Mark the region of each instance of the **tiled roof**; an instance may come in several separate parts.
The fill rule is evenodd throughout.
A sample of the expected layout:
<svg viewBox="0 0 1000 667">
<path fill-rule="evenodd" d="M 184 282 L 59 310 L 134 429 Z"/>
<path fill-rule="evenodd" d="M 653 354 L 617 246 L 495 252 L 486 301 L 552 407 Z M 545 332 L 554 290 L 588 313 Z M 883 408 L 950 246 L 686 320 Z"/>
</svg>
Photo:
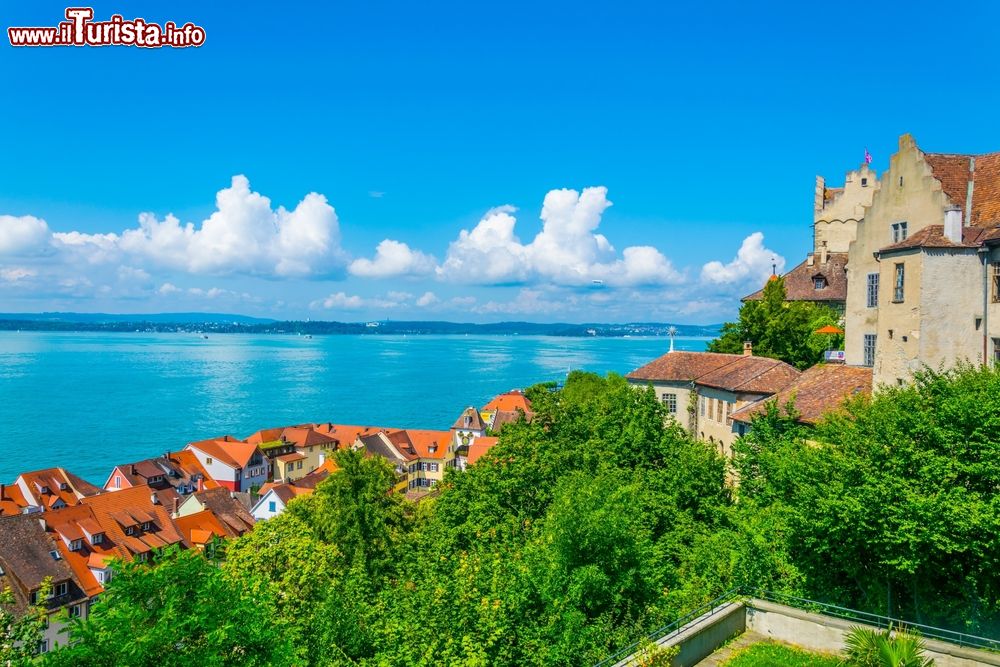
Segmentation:
<svg viewBox="0 0 1000 667">
<path fill-rule="evenodd" d="M 1000 152 L 978 155 L 958 154 L 924 153 L 924 158 L 930 167 L 934 176 L 942 184 L 942 189 L 954 205 L 960 207 L 972 226 L 991 226 L 1000 223 Z M 966 212 L 970 180 L 973 184 L 972 193 L 972 212 Z"/>
<path fill-rule="evenodd" d="M 176 518 L 175 523 L 183 538 L 184 544 L 189 548 L 208 544 L 213 536 L 223 538 L 229 536 L 226 529 L 215 515 L 210 510 L 204 510 L 187 516 Z"/>
<path fill-rule="evenodd" d="M 452 427 L 454 429 L 486 430 L 479 412 L 473 407 L 467 407 L 461 414 Z"/>
<path fill-rule="evenodd" d="M 204 509 L 210 511 L 222 524 L 231 536 L 238 536 L 252 529 L 255 521 L 252 515 L 243 504 L 236 500 L 228 490 L 223 488 L 218 488 L 210 490 L 199 492 L 194 495 Z"/>
<path fill-rule="evenodd" d="M 737 393 L 748 393 L 771 394 L 775 393 L 799 377 L 800 372 L 785 362 L 771 358 L 752 356 L 742 356 L 731 364 L 696 378 L 695 382 L 700 385 L 731 391 Z"/>
<path fill-rule="evenodd" d="M 631 380 L 689 382 L 739 393 L 751 393 L 768 394 L 776 392 L 800 375 L 798 370 L 779 360 L 756 356 L 698 352 L 680 352 L 675 350 L 626 375 Z"/>
<path fill-rule="evenodd" d="M 467 464 L 473 464 L 497 444 L 499 438 L 495 437 L 482 436 L 484 437 L 477 437 L 469 447 L 467 459 Z"/>
<path fill-rule="evenodd" d="M 14 612 L 22 612 L 30 603 L 30 593 L 39 587 L 46 578 L 51 578 L 53 583 L 69 582 L 67 594 L 49 602 L 49 608 L 55 608 L 74 601 L 83 599 L 84 595 L 72 568 L 63 558 L 54 540 L 46 531 L 41 521 L 44 516 L 37 514 L 0 517 L 0 567 L 3 573 L 0 577 L 0 591 L 9 587 L 15 598 Z M 59 558 L 53 558 L 53 551 Z"/>
<path fill-rule="evenodd" d="M 125 559 L 131 559 L 134 553 L 144 553 L 151 548 L 180 542 L 181 538 L 173 524 L 168 510 L 161 505 L 154 505 L 149 487 L 139 486 L 110 493 L 106 493 L 84 499 L 81 503 L 90 507 L 97 522 L 105 532 L 106 545 L 103 550 Z M 140 527 L 133 536 L 126 536 L 124 528 L 130 525 Z M 145 521 L 151 522 L 153 528 L 149 531 L 143 531 L 140 524 Z"/>
<path fill-rule="evenodd" d="M 496 432 L 500 431 L 504 425 L 516 422 L 524 415 L 526 421 L 530 422 L 534 416 L 533 412 L 525 413 L 519 410 L 517 411 L 497 411 L 492 420 L 491 429 Z"/>
<path fill-rule="evenodd" d="M 811 267 L 806 259 L 784 275 L 784 282 L 787 301 L 846 302 L 847 286 L 846 268 L 848 257 L 848 253 L 829 253 L 825 264 L 820 264 L 818 256 L 814 256 L 814 262 Z M 743 298 L 743 301 L 760 300 L 763 296 L 763 288 Z M 820 276 L 826 279 L 826 288 L 816 290 L 814 278 Z"/>
<path fill-rule="evenodd" d="M 689 382 L 709 372 L 733 363 L 740 355 L 703 352 L 693 352 L 675 351 L 664 355 L 627 374 L 626 378 L 633 380 Z"/>
<path fill-rule="evenodd" d="M 191 443 L 189 447 L 197 449 L 209 456 L 233 468 L 241 468 L 246 466 L 251 458 L 258 449 L 257 445 L 237 440 L 230 435 L 219 439 L 212 439 Z"/>
<path fill-rule="evenodd" d="M 284 440 L 293 444 L 298 448 L 313 446 L 321 446 L 332 447 L 337 443 L 337 439 L 332 436 L 324 434 L 310 427 L 291 427 L 286 429 L 281 433 Z"/>
<path fill-rule="evenodd" d="M 276 457 L 276 460 L 280 461 L 284 463 L 292 462 L 306 459 L 306 455 L 299 452 L 294 452 Z"/>
<path fill-rule="evenodd" d="M 197 485 L 199 475 L 205 487 L 213 488 L 219 485 L 208 474 L 195 455 L 189 449 L 178 452 L 168 453 L 163 456 L 117 466 L 105 484 L 105 488 L 113 488 L 112 480 L 116 474 L 124 476 L 131 486 L 142 485 L 149 485 L 157 489 L 176 488 L 180 486 L 193 487 Z M 150 480 L 159 477 L 163 479 L 159 482 L 151 483 Z"/>
<path fill-rule="evenodd" d="M 414 429 L 406 429 L 405 434 L 419 458 L 442 459 L 446 458 L 448 447 L 453 437 L 451 431 L 445 431 Z"/>
<path fill-rule="evenodd" d="M 0 485 L 0 516 L 15 515 L 20 514 L 27 504 L 23 494 L 17 485 L 14 484 L 10 485 Z"/>
<path fill-rule="evenodd" d="M 331 436 L 336 440 L 340 447 L 349 447 L 354 444 L 359 437 L 369 435 L 383 430 L 383 427 L 350 425 L 327 423 L 314 425 L 314 429 L 323 434 Z"/>
<path fill-rule="evenodd" d="M 253 444 L 259 445 L 279 440 L 282 432 L 286 427 L 277 427 L 275 428 L 263 429 L 258 431 L 246 438 L 246 442 Z"/>
<path fill-rule="evenodd" d="M 944 234 L 944 225 L 929 225 L 903 240 L 880 249 L 879 253 L 883 253 L 916 248 L 971 248 L 978 247 L 989 231 L 978 227 L 962 227 L 962 243 L 956 243 L 947 238 Z"/>
<path fill-rule="evenodd" d="M 732 413 L 731 418 L 735 421 L 749 423 L 754 416 L 765 412 L 767 403 L 772 400 L 776 401 L 779 408 L 784 408 L 788 401 L 794 398 L 800 421 L 809 424 L 816 424 L 824 414 L 839 407 L 846 398 L 861 393 L 870 394 L 872 389 L 872 369 L 831 364 L 829 365 L 818 365 L 806 370 L 801 376 L 770 398 L 755 402 Z"/>
<path fill-rule="evenodd" d="M 24 482 L 28 496 L 24 499 L 30 504 L 44 507 L 48 509 L 53 508 L 60 500 L 67 505 L 76 505 L 82 498 L 100 493 L 101 489 L 70 473 L 61 468 L 50 468 L 21 474 L 18 479 Z M 46 488 L 45 494 L 41 491 Z"/>
<path fill-rule="evenodd" d="M 531 403 L 521 390 L 511 390 L 495 397 L 483 407 L 483 411 L 506 411 L 513 412 L 519 410 L 526 412 L 531 412 Z"/>
</svg>

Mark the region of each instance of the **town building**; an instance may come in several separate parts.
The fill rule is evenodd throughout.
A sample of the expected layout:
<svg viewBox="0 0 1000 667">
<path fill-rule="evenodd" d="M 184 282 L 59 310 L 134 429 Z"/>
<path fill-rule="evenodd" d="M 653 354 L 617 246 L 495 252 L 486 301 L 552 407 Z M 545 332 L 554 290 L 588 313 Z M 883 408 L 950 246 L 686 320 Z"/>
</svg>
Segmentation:
<svg viewBox="0 0 1000 667">
<path fill-rule="evenodd" d="M 819 364 L 804 371 L 801 375 L 772 396 L 747 405 L 733 412 L 730 417 L 736 434 L 743 435 L 749 431 L 754 418 L 765 413 L 772 401 L 783 415 L 789 406 L 793 408 L 797 421 L 803 425 L 814 426 L 826 415 L 836 411 L 842 407 L 845 401 L 859 395 L 870 395 L 872 391 L 872 368 L 855 367 L 838 364 Z"/>
<path fill-rule="evenodd" d="M 694 436 L 710 443 L 722 454 L 729 456 L 736 436 L 730 417 L 737 410 L 775 394 L 798 377 L 800 372 L 783 361 L 752 355 L 752 348 L 743 355 L 697 352 L 672 351 L 627 374 L 626 379 L 632 384 L 639 387 L 652 386 L 659 401 L 664 404 L 668 413 L 686 430 Z"/>
<path fill-rule="evenodd" d="M 160 503 L 167 507 L 173 507 L 178 504 L 182 498 L 197 491 L 219 487 L 218 483 L 210 477 L 192 450 L 183 450 L 175 453 L 168 452 L 159 457 L 142 460 L 134 463 L 119 465 L 114 468 L 106 480 L 104 487 L 105 491 L 115 491 L 141 486 L 150 487 L 157 495 Z"/>
<path fill-rule="evenodd" d="M 245 494 L 236 494 L 225 488 L 217 488 L 194 493 L 185 499 L 174 514 L 177 520 L 207 511 L 211 513 L 223 528 L 226 537 L 238 537 L 252 530 L 255 520 L 248 507 L 250 497 Z"/>
<path fill-rule="evenodd" d="M 50 468 L 19 475 L 14 482 L 24 503 L 23 509 L 30 511 L 46 511 L 79 504 L 82 499 L 101 493 L 99 488 L 61 468 Z M 13 501 L 14 495 L 9 493 L 9 498 Z"/>
<path fill-rule="evenodd" d="M 522 418 L 530 422 L 534 415 L 532 410 L 531 401 L 527 398 L 522 390 L 515 389 L 496 396 L 484 406 L 480 412 L 480 416 L 487 429 L 493 432 L 499 432 L 505 424 L 515 422 Z"/>
<path fill-rule="evenodd" d="M 229 435 L 220 438 L 210 439 L 192 443 L 187 446 L 185 450 L 193 452 L 198 461 L 212 479 L 221 486 L 231 491 L 248 492 L 261 486 L 268 481 L 269 465 L 262 451 L 257 445 L 239 440 Z"/>
</svg>

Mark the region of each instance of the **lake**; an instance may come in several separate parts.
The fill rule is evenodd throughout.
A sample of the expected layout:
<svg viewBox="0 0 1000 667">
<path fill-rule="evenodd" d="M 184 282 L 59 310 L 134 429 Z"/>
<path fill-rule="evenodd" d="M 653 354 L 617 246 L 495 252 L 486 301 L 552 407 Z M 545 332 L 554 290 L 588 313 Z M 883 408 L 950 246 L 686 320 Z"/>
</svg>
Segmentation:
<svg viewBox="0 0 1000 667">
<path fill-rule="evenodd" d="M 0 332 L 0 421 L 5 435 L 0 446 L 0 481 L 10 482 L 21 472 L 53 466 L 61 466 L 101 486 L 114 466 L 180 449 L 188 442 L 225 434 L 245 437 L 258 429 L 303 422 L 327 422 L 394 427 L 448 429 L 465 406 L 481 406 L 497 393 L 545 381 L 564 379 L 569 370 L 625 373 L 668 351 L 668 338 L 577 338 L 521 336 L 348 336 L 210 335 L 207 339 L 189 333 L 76 333 Z M 703 350 L 709 339 L 677 337 L 675 347 L 680 350 Z"/>
</svg>

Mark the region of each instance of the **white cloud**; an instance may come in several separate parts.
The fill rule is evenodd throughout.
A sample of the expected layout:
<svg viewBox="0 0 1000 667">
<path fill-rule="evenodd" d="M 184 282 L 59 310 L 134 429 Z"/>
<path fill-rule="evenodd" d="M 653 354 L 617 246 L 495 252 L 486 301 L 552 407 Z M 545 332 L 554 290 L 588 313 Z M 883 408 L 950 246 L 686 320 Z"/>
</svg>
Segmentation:
<svg viewBox="0 0 1000 667">
<path fill-rule="evenodd" d="M 772 262 L 776 263 L 778 273 L 782 273 L 785 263 L 784 258 L 764 246 L 764 235 L 760 232 L 755 232 L 744 239 L 734 259 L 725 265 L 720 261 L 707 262 L 702 268 L 701 277 L 703 281 L 716 285 L 750 284 L 763 283 L 772 272 Z"/>
<path fill-rule="evenodd" d="M 20 267 L 10 267 L 8 268 L 0 268 L 0 280 L 11 283 L 15 283 L 36 277 L 38 275 L 36 270 Z"/>
<path fill-rule="evenodd" d="M 48 226 L 44 220 L 31 216 L 18 217 L 7 215 L 0 215 L 0 256 L 19 256 L 34 255 L 44 251 L 49 242 L 50 234 Z"/>
<path fill-rule="evenodd" d="M 164 295 L 168 295 L 177 293 L 183 291 L 173 284 L 168 282 L 166 282 L 157 290 L 159 294 Z"/>
<path fill-rule="evenodd" d="M 544 198 L 541 214 L 543 228 L 529 244 L 523 244 L 515 234 L 516 219 L 513 206 L 504 206 L 490 210 L 471 231 L 462 230 L 458 238 L 450 244 L 446 258 L 438 272 L 443 279 L 480 284 L 515 284 L 535 281 L 561 285 L 584 285 L 598 280 L 614 286 L 680 283 L 684 277 L 661 252 L 650 246 L 626 247 L 619 258 L 608 239 L 597 231 L 604 211 L 612 205 L 605 187 L 589 187 L 580 192 L 568 189 L 552 190 Z"/>
<path fill-rule="evenodd" d="M 385 239 L 377 245 L 375 259 L 360 258 L 350 264 L 349 271 L 354 275 L 371 278 L 384 278 L 404 276 L 419 276 L 434 273 L 437 264 L 433 257 L 412 249 L 407 244 L 393 240 Z"/>
<path fill-rule="evenodd" d="M 127 254 L 143 258 L 153 264 L 194 274 L 250 274 L 271 277 L 308 277 L 333 275 L 343 267 L 345 256 L 340 247 L 340 230 L 336 212 L 323 195 L 310 192 L 291 212 L 282 207 L 273 210 L 269 198 L 251 190 L 248 178 L 241 175 L 233 177 L 231 186 L 218 192 L 216 198 L 216 211 L 198 226 L 190 222 L 183 225 L 172 213 L 161 220 L 150 212 L 139 215 L 139 227 L 122 233 L 117 245 Z"/>
<path fill-rule="evenodd" d="M 431 306 L 440 302 L 440 300 L 432 291 L 427 291 L 416 300 L 416 305 L 419 307 L 427 307 Z"/>
<path fill-rule="evenodd" d="M 348 295 L 342 291 L 331 295 L 323 299 L 312 302 L 311 307 L 315 309 L 321 308 L 330 309 L 358 309 L 365 305 L 364 299 L 356 295 Z"/>
</svg>

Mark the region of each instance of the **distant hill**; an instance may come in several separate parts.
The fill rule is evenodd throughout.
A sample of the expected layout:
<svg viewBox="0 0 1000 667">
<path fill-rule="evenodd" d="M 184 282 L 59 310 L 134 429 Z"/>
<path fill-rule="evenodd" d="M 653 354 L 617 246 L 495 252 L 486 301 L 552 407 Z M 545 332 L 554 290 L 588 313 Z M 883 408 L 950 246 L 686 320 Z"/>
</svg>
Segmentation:
<svg viewBox="0 0 1000 667">
<path fill-rule="evenodd" d="M 183 332 L 200 331 L 222 333 L 325 335 L 347 334 L 366 335 L 531 335 L 586 337 L 665 336 L 673 326 L 678 336 L 712 338 L 718 336 L 721 325 L 674 325 L 667 323 L 591 323 L 579 324 L 559 323 L 501 322 L 481 324 L 440 321 L 389 321 L 367 322 L 303 321 L 280 321 L 238 315 L 195 313 L 130 314 L 68 313 L 41 313 L 37 314 L 0 314 L 0 330 L 147 332 Z"/>
<path fill-rule="evenodd" d="M 132 322 L 180 324 L 195 323 L 224 323 L 261 324 L 273 322 L 276 320 L 229 314 L 201 313 L 169 313 L 135 314 L 80 313 L 66 312 L 47 312 L 43 313 L 0 313 L 0 320 L 8 320 L 40 322 L 83 323 L 111 323 Z"/>
</svg>

